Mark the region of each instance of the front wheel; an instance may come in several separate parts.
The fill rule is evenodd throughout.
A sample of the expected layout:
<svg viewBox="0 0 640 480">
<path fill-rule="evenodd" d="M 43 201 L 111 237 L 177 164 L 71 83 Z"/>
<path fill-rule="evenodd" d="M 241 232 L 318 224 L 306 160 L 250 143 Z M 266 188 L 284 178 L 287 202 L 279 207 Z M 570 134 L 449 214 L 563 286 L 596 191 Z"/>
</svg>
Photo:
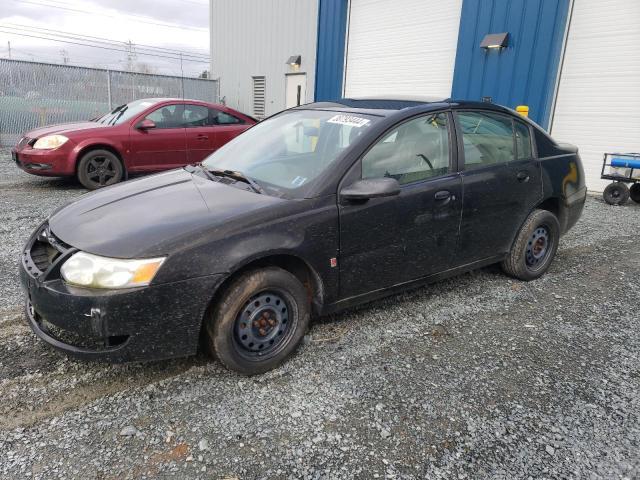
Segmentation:
<svg viewBox="0 0 640 480">
<path fill-rule="evenodd" d="M 263 373 L 276 367 L 292 354 L 302 339 L 309 325 L 310 311 L 307 291 L 297 278 L 287 271 L 276 267 L 270 267 L 245 273 L 232 283 L 206 320 L 207 343 L 210 351 L 227 367 L 242 374 L 249 375 Z"/>
<path fill-rule="evenodd" d="M 107 150 L 92 150 L 83 155 L 78 164 L 77 173 L 77 178 L 82 185 L 89 190 L 93 190 L 114 184 L 119 182 L 123 179 L 124 169 L 122 163 L 116 155 Z"/>
<path fill-rule="evenodd" d="M 556 253 L 560 237 L 560 227 L 556 216 L 547 210 L 534 210 L 524 222 L 506 259 L 501 264 L 503 271 L 513 277 L 526 281 L 537 279 L 547 271 Z"/>
</svg>

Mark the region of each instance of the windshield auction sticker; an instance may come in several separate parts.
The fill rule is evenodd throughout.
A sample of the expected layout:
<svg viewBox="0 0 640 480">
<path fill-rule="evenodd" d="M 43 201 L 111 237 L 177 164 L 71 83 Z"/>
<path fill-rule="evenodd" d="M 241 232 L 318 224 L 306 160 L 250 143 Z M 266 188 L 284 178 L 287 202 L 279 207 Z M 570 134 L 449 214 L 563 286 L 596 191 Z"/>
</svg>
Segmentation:
<svg viewBox="0 0 640 480">
<path fill-rule="evenodd" d="M 370 122 L 370 120 L 363 118 L 351 115 L 340 114 L 334 116 L 327 121 L 328 123 L 332 123 L 356 127 L 362 127 L 368 125 Z"/>
</svg>

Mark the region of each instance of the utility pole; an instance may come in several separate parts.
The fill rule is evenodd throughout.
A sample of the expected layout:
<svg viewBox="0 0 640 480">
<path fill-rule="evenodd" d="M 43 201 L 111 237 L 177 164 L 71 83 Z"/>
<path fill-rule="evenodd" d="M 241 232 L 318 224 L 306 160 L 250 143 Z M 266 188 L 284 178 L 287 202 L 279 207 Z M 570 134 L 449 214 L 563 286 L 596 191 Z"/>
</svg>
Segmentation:
<svg viewBox="0 0 640 480">
<path fill-rule="evenodd" d="M 68 50 L 63 49 L 59 51 L 62 57 L 63 64 L 66 65 L 69 63 L 69 55 L 67 51 Z"/>
<path fill-rule="evenodd" d="M 135 63 L 137 60 L 137 54 L 135 50 L 135 46 L 131 40 L 125 43 L 125 49 L 127 56 L 127 65 L 126 69 L 132 73 L 135 69 Z"/>
<path fill-rule="evenodd" d="M 8 66 L 9 72 L 9 84 L 13 89 L 14 84 L 11 61 Z M 11 45 L 10 41 L 7 42 L 8 48 L 8 59 L 10 60 L 12 59 L 11 52 Z"/>
<path fill-rule="evenodd" d="M 184 77 L 183 62 L 183 58 L 182 53 L 181 51 L 179 55 L 180 59 L 181 81 L 181 85 L 182 97 L 183 100 L 185 98 L 184 85 Z"/>
</svg>

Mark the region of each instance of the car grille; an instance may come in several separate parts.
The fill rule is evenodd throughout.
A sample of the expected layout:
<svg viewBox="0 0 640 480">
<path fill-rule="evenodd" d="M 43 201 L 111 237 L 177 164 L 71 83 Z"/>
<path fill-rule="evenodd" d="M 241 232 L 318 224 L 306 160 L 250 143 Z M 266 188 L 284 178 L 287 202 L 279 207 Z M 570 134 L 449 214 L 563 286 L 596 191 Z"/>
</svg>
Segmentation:
<svg viewBox="0 0 640 480">
<path fill-rule="evenodd" d="M 33 241 L 28 244 L 23 253 L 25 265 L 29 273 L 35 277 L 39 276 L 46 272 L 49 268 L 59 257 L 67 252 L 71 247 L 60 240 L 50 231 L 48 224 L 44 224 L 39 230 Z"/>
<path fill-rule="evenodd" d="M 60 253 L 48 244 L 43 243 L 45 242 L 36 241 L 31 249 L 31 258 L 33 262 L 40 272 L 45 272 L 52 263 L 56 256 Z"/>
<path fill-rule="evenodd" d="M 227 177 L 219 177 L 218 181 L 219 183 L 228 184 L 228 185 L 237 183 L 237 180 Z"/>
</svg>

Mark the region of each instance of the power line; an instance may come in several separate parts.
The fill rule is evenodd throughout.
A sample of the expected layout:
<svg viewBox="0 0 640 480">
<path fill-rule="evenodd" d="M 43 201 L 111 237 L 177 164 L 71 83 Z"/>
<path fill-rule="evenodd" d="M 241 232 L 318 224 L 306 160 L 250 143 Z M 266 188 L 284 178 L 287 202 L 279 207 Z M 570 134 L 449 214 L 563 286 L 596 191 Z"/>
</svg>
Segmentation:
<svg viewBox="0 0 640 480">
<path fill-rule="evenodd" d="M 43 54 L 42 52 L 34 53 L 33 51 L 25 50 L 21 48 L 16 48 L 12 46 L 12 51 L 17 52 L 23 56 L 29 56 L 34 62 L 36 58 L 46 60 L 47 62 L 56 61 L 58 58 L 49 54 Z M 94 56 L 81 55 L 74 52 L 73 57 L 74 59 L 78 58 L 91 60 L 92 64 L 109 65 L 120 65 L 124 62 L 121 60 L 108 62 L 108 61 L 101 60 L 100 62 L 96 62 Z M 76 61 L 74 64 L 78 66 Z"/>
<path fill-rule="evenodd" d="M 95 16 L 97 12 L 92 12 L 75 8 L 68 7 L 31 0 L 12 0 L 21 3 L 63 10 Z M 181 29 L 206 31 L 209 28 L 201 27 L 194 27 L 182 24 L 172 23 L 174 24 L 154 22 L 147 20 L 137 20 L 141 23 L 144 23 L 154 25 L 170 28 L 176 28 Z M 121 19 L 123 16 L 143 19 L 150 19 L 146 16 L 132 14 L 112 15 L 105 13 L 101 13 L 100 16 Z"/>
<path fill-rule="evenodd" d="M 124 49 L 113 48 L 85 43 L 42 36 L 38 35 L 23 33 L 7 30 L 1 30 L 6 27 L 0 26 L 0 33 L 4 33 L 12 35 L 16 35 L 25 37 L 41 39 L 76 45 L 101 49 L 120 52 L 125 52 Z M 139 52 L 140 55 L 162 58 L 166 58 L 174 60 L 180 60 L 180 56 L 174 56 L 157 54 L 153 53 Z M 183 57 L 183 61 L 198 63 L 209 63 L 209 60 L 201 60 L 186 58 Z"/>
<path fill-rule="evenodd" d="M 105 38 L 72 33 L 63 31 L 39 27 L 32 27 L 24 25 L 14 24 L 6 23 L 8 24 L 0 24 L 1 28 L 16 30 L 33 34 L 44 34 L 55 37 L 99 44 L 110 46 L 123 46 L 127 43 L 119 41 Z M 186 58 L 192 58 L 206 60 L 211 58 L 207 55 L 196 53 L 191 53 L 180 50 L 135 43 L 137 50 L 147 50 L 153 53 L 157 53 L 173 55 L 182 55 Z"/>
<path fill-rule="evenodd" d="M 74 54 L 70 56 L 70 60 L 68 65 L 93 69 L 112 69 L 124 71 L 128 71 L 124 60 L 114 61 L 92 61 L 96 58 Z M 10 59 L 0 50 L 0 60 L 6 59 L 13 60 L 60 65 L 60 58 L 52 55 L 44 55 L 41 53 L 34 53 L 26 50 L 16 49 L 12 45 L 11 50 L 14 53 Z M 174 76 L 181 76 L 180 67 L 160 64 L 154 64 L 150 66 L 160 74 L 164 73 Z M 195 67 L 185 74 L 194 76 L 202 72 L 201 68 Z M 74 61 L 78 58 L 83 58 L 88 60 Z M 7 49 L 5 46 L 4 50 L 6 53 Z M 134 69 L 130 72 L 136 73 Z"/>
</svg>

